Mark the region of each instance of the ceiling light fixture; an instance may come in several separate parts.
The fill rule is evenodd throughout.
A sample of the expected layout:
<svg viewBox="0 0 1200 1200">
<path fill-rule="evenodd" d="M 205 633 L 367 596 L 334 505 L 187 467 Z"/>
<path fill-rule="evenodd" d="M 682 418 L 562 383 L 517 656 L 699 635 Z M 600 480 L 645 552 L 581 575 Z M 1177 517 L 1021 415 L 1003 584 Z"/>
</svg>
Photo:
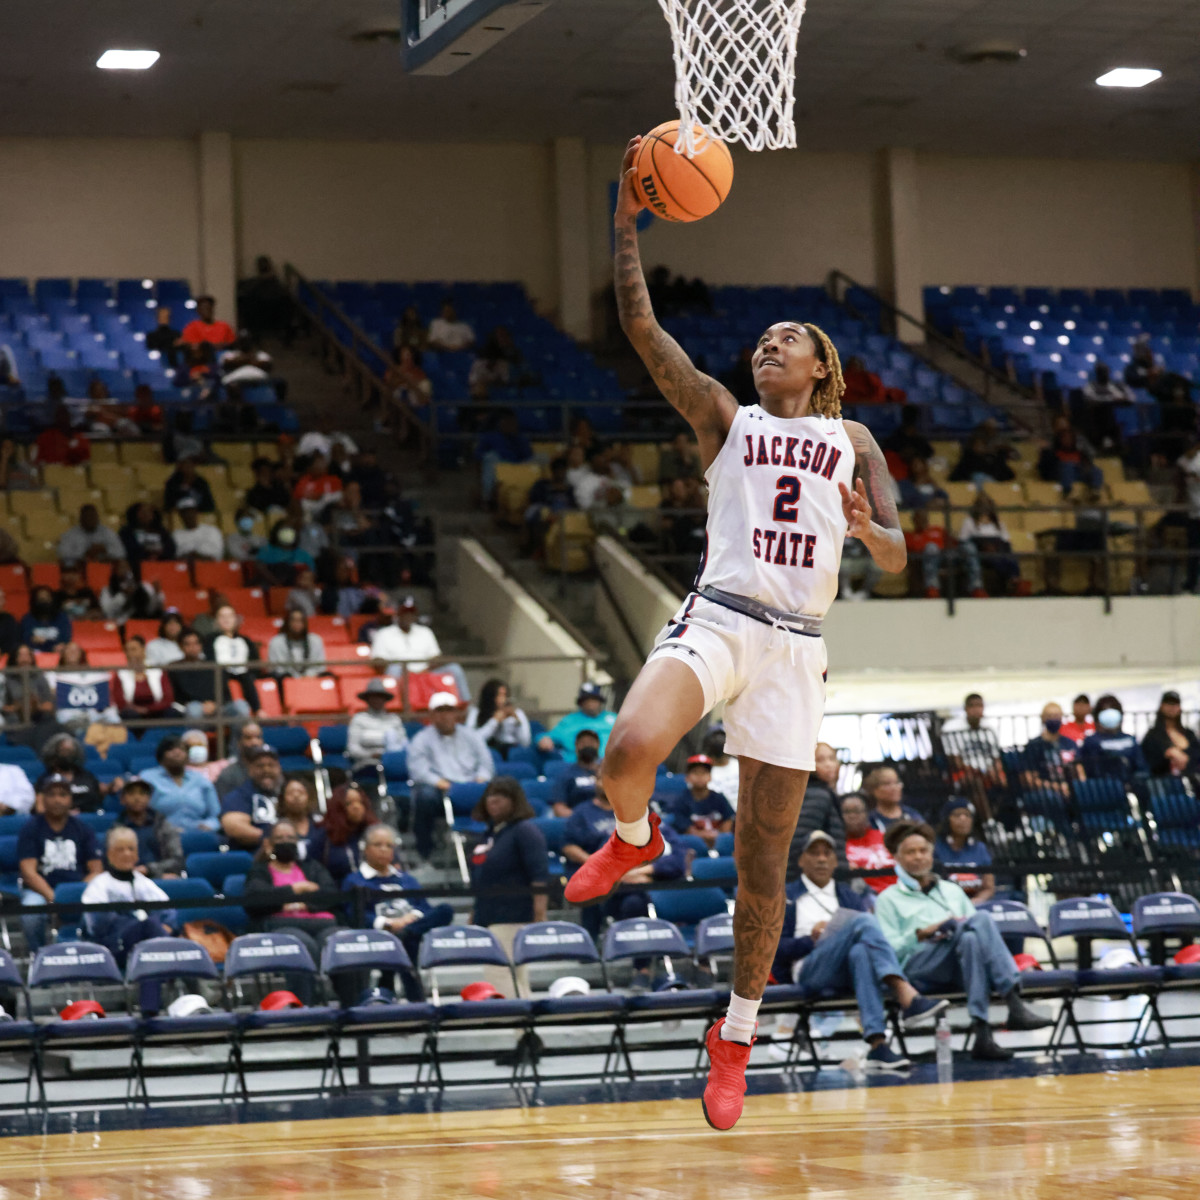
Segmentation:
<svg viewBox="0 0 1200 1200">
<path fill-rule="evenodd" d="M 1139 88 L 1145 86 L 1161 78 L 1163 73 L 1158 69 L 1145 68 L 1118 67 L 1095 79 L 1096 84 L 1103 87 Z"/>
<path fill-rule="evenodd" d="M 98 68 L 108 70 L 146 70 L 153 66 L 161 56 L 156 50 L 141 50 L 109 49 L 104 52 L 96 62 Z"/>
</svg>

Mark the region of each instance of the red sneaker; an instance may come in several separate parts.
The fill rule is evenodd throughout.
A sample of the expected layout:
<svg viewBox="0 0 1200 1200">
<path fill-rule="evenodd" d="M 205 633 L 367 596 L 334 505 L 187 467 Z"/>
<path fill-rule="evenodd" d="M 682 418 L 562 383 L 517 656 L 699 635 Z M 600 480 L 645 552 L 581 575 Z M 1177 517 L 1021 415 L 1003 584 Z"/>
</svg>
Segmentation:
<svg viewBox="0 0 1200 1200">
<path fill-rule="evenodd" d="M 706 1121 L 714 1130 L 727 1131 L 734 1126 L 742 1114 L 746 1087 L 745 1074 L 754 1040 L 749 1045 L 720 1039 L 720 1031 L 725 1021 L 722 1017 L 711 1027 L 706 1036 L 706 1045 L 711 1063 L 706 1087 L 702 1099 L 702 1107 Z"/>
<path fill-rule="evenodd" d="M 627 872 L 662 855 L 665 850 L 664 841 L 659 831 L 660 817 L 651 811 L 648 817 L 651 829 L 651 838 L 645 846 L 634 846 L 621 840 L 615 832 L 604 846 L 584 863 L 568 882 L 564 894 L 567 902 L 583 905 L 595 904 L 607 898 Z"/>
</svg>

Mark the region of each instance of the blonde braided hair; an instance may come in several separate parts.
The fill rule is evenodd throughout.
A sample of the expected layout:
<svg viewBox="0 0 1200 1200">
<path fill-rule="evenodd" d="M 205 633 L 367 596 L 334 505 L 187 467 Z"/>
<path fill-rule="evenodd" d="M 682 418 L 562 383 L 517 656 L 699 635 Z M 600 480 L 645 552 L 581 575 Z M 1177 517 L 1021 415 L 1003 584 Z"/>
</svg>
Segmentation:
<svg viewBox="0 0 1200 1200">
<path fill-rule="evenodd" d="M 817 358 L 825 363 L 828 369 L 826 377 L 815 381 L 810 402 L 810 411 L 816 415 L 835 418 L 842 417 L 841 402 L 846 390 L 839 353 L 833 342 L 822 329 L 811 323 L 805 323 L 801 326 L 809 333 L 817 352 Z"/>
</svg>

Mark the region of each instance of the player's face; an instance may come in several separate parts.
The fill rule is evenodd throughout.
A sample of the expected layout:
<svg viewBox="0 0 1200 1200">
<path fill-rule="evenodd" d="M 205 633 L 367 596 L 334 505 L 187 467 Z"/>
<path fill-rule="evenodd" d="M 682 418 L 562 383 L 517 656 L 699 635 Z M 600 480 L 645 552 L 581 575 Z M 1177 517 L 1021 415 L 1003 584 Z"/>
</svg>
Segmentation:
<svg viewBox="0 0 1200 1200">
<path fill-rule="evenodd" d="M 770 327 L 760 338 L 752 357 L 752 367 L 756 389 L 761 397 L 794 394 L 805 389 L 827 374 L 828 368 L 818 359 L 812 338 L 802 326 L 793 322 L 781 322 Z"/>
</svg>

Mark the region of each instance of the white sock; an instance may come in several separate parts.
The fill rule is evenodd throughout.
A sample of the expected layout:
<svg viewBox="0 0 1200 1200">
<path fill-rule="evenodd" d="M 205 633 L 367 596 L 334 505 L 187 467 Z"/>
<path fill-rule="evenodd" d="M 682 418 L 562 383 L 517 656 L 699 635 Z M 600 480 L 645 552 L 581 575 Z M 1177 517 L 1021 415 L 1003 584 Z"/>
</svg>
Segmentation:
<svg viewBox="0 0 1200 1200">
<path fill-rule="evenodd" d="M 619 838 L 628 844 L 639 847 L 647 845 L 651 838 L 651 831 L 647 810 L 638 820 L 631 822 L 624 822 L 618 819 L 616 821 L 616 832 Z"/>
<path fill-rule="evenodd" d="M 747 999 L 732 993 L 721 1033 L 721 1039 L 750 1045 L 754 1037 L 757 1024 L 757 1014 L 762 1000 Z"/>
</svg>

